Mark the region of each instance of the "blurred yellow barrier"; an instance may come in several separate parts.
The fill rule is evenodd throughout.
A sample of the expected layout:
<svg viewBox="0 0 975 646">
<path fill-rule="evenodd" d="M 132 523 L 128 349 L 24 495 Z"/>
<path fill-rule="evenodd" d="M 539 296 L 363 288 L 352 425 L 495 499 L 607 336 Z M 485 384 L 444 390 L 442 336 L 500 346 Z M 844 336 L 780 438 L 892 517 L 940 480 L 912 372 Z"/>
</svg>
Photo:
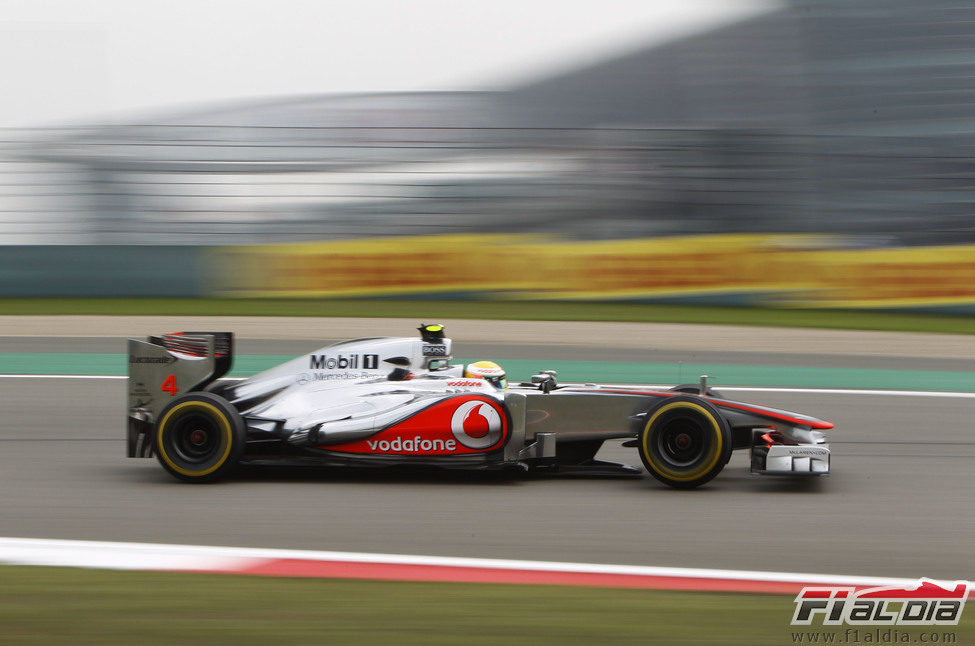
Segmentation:
<svg viewBox="0 0 975 646">
<path fill-rule="evenodd" d="M 531 296 L 555 299 L 645 299 L 734 296 L 749 301 L 764 294 L 807 289 L 809 278 L 788 270 L 792 256 L 820 243 L 823 238 L 816 236 L 792 236 L 761 234 L 748 235 L 741 234 L 569 243 L 555 243 L 522 246 L 523 251 L 535 259 L 535 265 L 541 268 L 541 288 Z"/>
<path fill-rule="evenodd" d="M 569 242 L 528 235 L 446 235 L 366 239 L 321 243 L 215 248 L 210 251 L 214 291 L 218 296 L 275 297 L 424 295 L 444 297 L 479 295 L 513 299 L 666 300 L 838 308 L 946 306 L 975 303 L 975 246 L 844 250 L 827 250 L 837 239 L 810 235 L 743 234 L 584 242 Z"/>
<path fill-rule="evenodd" d="M 219 296 L 272 297 L 423 295 L 458 296 L 476 293 L 511 298 L 585 299 L 627 299 L 731 296 L 748 300 L 757 295 L 812 288 L 808 275 L 789 271 L 794 255 L 818 247 L 822 239 L 816 236 L 747 235 L 721 235 L 615 241 L 565 242 L 529 235 L 440 235 L 432 236 L 381 238 L 302 244 L 215 248 L 211 257 L 214 290 Z"/>
<path fill-rule="evenodd" d="M 788 305 L 807 307 L 851 308 L 932 307 L 975 303 L 975 246 L 941 246 L 937 247 L 922 247 L 814 252 L 807 257 L 807 270 L 814 275 L 815 288 L 786 301 Z"/>
<path fill-rule="evenodd" d="M 515 243 L 531 237 L 496 235 L 438 235 L 427 236 L 360 239 L 321 243 L 215 248 L 211 260 L 216 294 L 223 296 L 266 297 L 369 296 L 427 294 L 460 294 L 474 292 L 491 292 L 516 288 L 531 288 L 531 283 L 517 278 L 529 275 L 518 268 L 523 258 Z"/>
</svg>

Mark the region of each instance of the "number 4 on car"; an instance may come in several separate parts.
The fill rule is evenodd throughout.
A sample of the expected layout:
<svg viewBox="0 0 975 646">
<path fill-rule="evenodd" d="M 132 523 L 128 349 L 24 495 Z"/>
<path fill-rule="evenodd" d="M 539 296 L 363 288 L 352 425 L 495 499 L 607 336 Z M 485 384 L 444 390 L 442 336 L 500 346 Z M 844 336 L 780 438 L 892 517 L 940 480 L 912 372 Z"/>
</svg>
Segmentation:
<svg viewBox="0 0 975 646">
<path fill-rule="evenodd" d="M 176 379 L 175 375 L 168 375 L 160 387 L 160 390 L 164 392 L 168 392 L 171 396 L 175 396 L 179 390 L 176 384 Z"/>
</svg>

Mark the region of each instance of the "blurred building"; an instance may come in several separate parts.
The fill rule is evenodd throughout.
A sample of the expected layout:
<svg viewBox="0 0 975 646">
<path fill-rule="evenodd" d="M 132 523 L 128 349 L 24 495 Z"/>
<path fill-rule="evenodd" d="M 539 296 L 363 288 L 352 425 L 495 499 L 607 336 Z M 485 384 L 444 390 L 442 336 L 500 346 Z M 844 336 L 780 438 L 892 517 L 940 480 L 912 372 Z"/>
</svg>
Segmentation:
<svg viewBox="0 0 975 646">
<path fill-rule="evenodd" d="M 850 234 L 865 245 L 975 241 L 970 211 L 975 204 L 975 167 L 970 152 L 975 144 L 975 8 L 955 0 L 791 0 L 775 11 L 750 20 L 497 93 L 401 93 L 311 97 L 247 103 L 155 119 L 149 123 L 63 131 L 9 133 L 0 155 L 0 241 L 10 243 L 60 242 L 190 244 L 235 244 L 385 235 L 487 231 L 556 233 L 586 239 L 724 232 L 814 232 Z"/>
</svg>

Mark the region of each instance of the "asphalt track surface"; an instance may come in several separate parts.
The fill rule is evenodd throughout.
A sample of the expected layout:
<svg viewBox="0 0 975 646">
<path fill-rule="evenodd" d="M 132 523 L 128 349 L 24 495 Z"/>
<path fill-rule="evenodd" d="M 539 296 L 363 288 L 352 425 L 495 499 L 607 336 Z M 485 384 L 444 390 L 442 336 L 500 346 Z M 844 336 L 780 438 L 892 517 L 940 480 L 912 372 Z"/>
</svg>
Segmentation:
<svg viewBox="0 0 975 646">
<path fill-rule="evenodd" d="M 124 458 L 125 381 L 116 379 L 0 378 L 0 536 L 177 543 L 649 565 L 975 580 L 975 502 L 971 477 L 975 446 L 975 398 L 796 392 L 727 392 L 738 399 L 804 412 L 832 421 L 833 475 L 799 480 L 748 475 L 746 456 L 738 451 L 723 473 L 703 489 L 676 492 L 648 478 L 522 477 L 453 473 L 379 473 L 371 471 L 314 471 L 248 470 L 226 483 L 202 486 L 180 484 L 164 473 L 155 461 Z M 119 349 L 120 339 L 20 339 L 0 339 L 0 351 L 99 352 Z M 617 353 L 596 343 L 557 348 L 541 344 L 521 346 L 519 357 L 590 359 Z M 793 361 L 842 366 L 851 362 L 847 356 L 749 353 L 752 363 L 775 365 Z M 241 352 L 300 353 L 322 342 L 244 340 Z M 919 368 L 917 357 L 863 356 L 855 364 Z M 639 464 L 635 450 L 608 443 L 599 457 Z M 465 353 L 504 358 L 511 348 L 482 343 L 476 349 L 466 344 Z M 971 359 L 937 358 L 940 369 L 975 370 Z M 699 360 L 736 359 L 714 350 L 701 353 Z M 638 348 L 625 355 L 641 361 Z"/>
</svg>

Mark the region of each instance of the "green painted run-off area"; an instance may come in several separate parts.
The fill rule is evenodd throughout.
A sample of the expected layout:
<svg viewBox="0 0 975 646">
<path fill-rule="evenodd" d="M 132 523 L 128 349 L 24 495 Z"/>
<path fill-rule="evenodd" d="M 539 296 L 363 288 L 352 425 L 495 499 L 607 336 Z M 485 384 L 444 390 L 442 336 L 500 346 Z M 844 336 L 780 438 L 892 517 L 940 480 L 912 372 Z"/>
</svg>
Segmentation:
<svg viewBox="0 0 975 646">
<path fill-rule="evenodd" d="M 944 391 L 975 391 L 975 372 L 920 370 L 906 370 L 740 365 L 693 363 L 670 364 L 660 363 L 522 360 L 503 361 L 512 380 L 526 379 L 540 369 L 556 369 L 562 382 L 633 383 L 667 384 L 695 383 L 700 375 L 707 374 L 714 385 L 831 388 L 935 390 Z M 126 355 L 103 353 L 0 353 L 0 374 L 126 375 Z M 292 358 L 288 355 L 237 355 L 230 376 L 249 376 Z"/>
</svg>

